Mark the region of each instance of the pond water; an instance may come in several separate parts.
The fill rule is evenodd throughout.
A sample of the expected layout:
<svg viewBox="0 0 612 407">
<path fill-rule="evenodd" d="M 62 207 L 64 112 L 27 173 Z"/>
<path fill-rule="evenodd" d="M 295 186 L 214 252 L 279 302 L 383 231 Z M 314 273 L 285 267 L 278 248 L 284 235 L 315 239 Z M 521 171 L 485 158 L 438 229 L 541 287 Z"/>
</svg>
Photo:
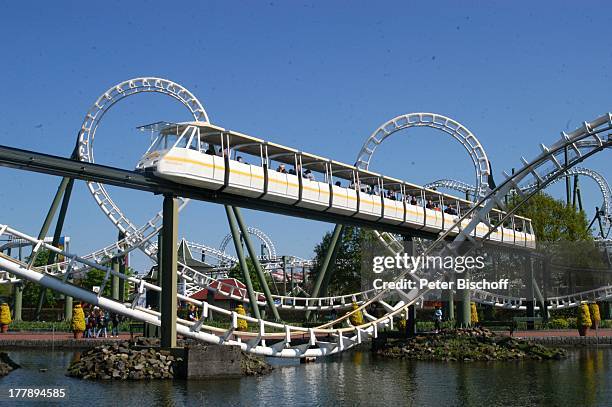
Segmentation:
<svg viewBox="0 0 612 407">
<path fill-rule="evenodd" d="M 311 364 L 301 364 L 286 360 L 270 360 L 277 368 L 268 376 L 202 381 L 94 382 L 65 377 L 65 371 L 76 352 L 34 350 L 9 351 L 9 356 L 23 367 L 0 379 L 1 403 L 8 405 L 21 405 L 6 399 L 7 389 L 17 387 L 46 387 L 65 388 L 69 399 L 60 405 L 121 405 L 125 406 L 240 405 L 283 405 L 294 406 L 327 405 L 458 406 L 612 406 L 612 348 L 571 350 L 568 360 L 538 362 L 532 361 L 506 362 L 450 363 L 390 360 L 374 356 L 367 352 L 351 352 Z"/>
</svg>

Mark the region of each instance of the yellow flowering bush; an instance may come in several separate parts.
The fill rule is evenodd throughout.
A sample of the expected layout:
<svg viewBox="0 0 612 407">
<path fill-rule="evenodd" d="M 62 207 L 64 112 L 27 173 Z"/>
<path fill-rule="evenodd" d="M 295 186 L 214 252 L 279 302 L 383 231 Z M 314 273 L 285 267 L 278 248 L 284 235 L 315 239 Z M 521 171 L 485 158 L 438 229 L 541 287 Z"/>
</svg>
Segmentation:
<svg viewBox="0 0 612 407">
<path fill-rule="evenodd" d="M 589 305 L 590 316 L 594 323 L 595 322 L 600 322 L 601 320 L 601 318 L 599 308 L 597 303 L 593 303 Z"/>
<path fill-rule="evenodd" d="M 248 329 L 248 323 L 245 319 L 238 318 L 237 321 L 237 326 L 238 324 L 237 330 L 240 331 L 247 331 Z M 235 312 L 240 315 L 246 315 L 246 311 L 241 303 L 235 308 Z"/>
<path fill-rule="evenodd" d="M 358 326 L 363 324 L 363 314 L 361 310 L 359 310 L 351 314 L 349 318 L 350 322 L 353 326 Z M 354 311 L 358 309 L 359 307 L 357 303 L 353 301 L 352 306 L 352 310 Z"/>
<path fill-rule="evenodd" d="M 80 304 L 76 304 L 73 309 L 73 316 L 71 326 L 73 332 L 84 332 L 86 327 L 85 326 L 85 318 L 83 310 Z"/>
<path fill-rule="evenodd" d="M 10 309 L 7 303 L 2 303 L 0 306 L 0 324 L 3 325 L 8 325 L 12 322 L 11 317 Z"/>
<path fill-rule="evenodd" d="M 583 304 L 578 308 L 577 325 L 580 326 L 591 326 L 592 323 L 588 304 Z"/>
<path fill-rule="evenodd" d="M 407 324 L 406 317 L 407 316 L 403 313 L 401 313 L 399 319 L 397 323 L 397 328 L 399 332 L 405 332 Z"/>
<path fill-rule="evenodd" d="M 474 302 L 471 302 L 471 306 L 470 308 L 471 310 L 470 321 L 472 325 L 477 324 L 479 321 L 476 305 Z"/>
</svg>

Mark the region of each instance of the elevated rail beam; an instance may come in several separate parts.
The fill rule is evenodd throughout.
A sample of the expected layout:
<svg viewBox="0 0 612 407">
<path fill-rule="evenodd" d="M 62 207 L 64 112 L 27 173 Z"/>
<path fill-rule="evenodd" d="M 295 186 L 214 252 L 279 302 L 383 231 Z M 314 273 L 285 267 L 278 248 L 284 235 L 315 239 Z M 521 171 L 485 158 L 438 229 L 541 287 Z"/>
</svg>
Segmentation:
<svg viewBox="0 0 612 407">
<path fill-rule="evenodd" d="M 327 222 L 359 226 L 394 233 L 399 233 L 431 239 L 435 239 L 439 234 L 430 232 L 363 219 L 284 204 L 242 196 L 183 185 L 149 175 L 108 166 L 83 162 L 61 157 L 0 145 L 0 166 L 88 181 L 96 182 L 163 195 L 170 195 L 239 207 Z"/>
</svg>

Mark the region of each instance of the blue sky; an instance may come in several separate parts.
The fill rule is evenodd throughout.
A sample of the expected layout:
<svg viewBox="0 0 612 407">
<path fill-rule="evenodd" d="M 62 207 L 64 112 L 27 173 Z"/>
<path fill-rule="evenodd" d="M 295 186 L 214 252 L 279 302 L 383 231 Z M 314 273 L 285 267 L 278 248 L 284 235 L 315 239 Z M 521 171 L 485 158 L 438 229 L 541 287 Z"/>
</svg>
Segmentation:
<svg viewBox="0 0 612 407">
<path fill-rule="evenodd" d="M 69 156 L 85 113 L 98 96 L 109 87 L 133 76 L 161 76 L 183 84 L 203 102 L 213 123 L 352 164 L 363 142 L 378 125 L 399 114 L 422 111 L 436 112 L 456 119 L 478 136 L 492 162 L 495 175 L 519 165 L 521 155 L 531 157 L 538 153 L 539 142 L 554 143 L 559 134 L 612 109 L 611 91 L 612 39 L 609 17 L 612 7 L 604 2 L 342 2 L 173 2 L 100 2 L 91 7 L 81 2 L 0 2 L 0 90 L 0 144 Z M 473 168 L 459 144 L 435 131 L 420 129 L 396 134 L 377 151 L 371 169 L 419 184 L 447 177 L 473 182 Z M 174 101 L 162 96 L 140 95 L 120 103 L 107 114 L 97 133 L 95 147 L 97 162 L 131 169 L 148 145 L 148 139 L 134 130 L 136 126 L 160 120 L 186 120 L 186 112 Z M 59 179 L 0 167 L 0 223 L 7 223 L 36 236 Z M 333 225 L 249 211 L 244 213 L 248 223 L 269 233 L 281 253 L 310 257 L 314 246 Z M 83 183 L 77 183 L 65 232 L 73 238 L 73 250 L 82 254 L 115 240 L 116 232 L 94 203 Z M 228 230 L 222 206 L 208 203 L 191 203 L 181 218 L 181 235 L 217 247 Z M 111 187 L 113 197 L 136 223 L 142 223 L 160 208 L 161 198 Z M 587 180 L 581 181 L 589 214 L 600 201 L 595 184 Z M 603 153 L 584 165 L 610 176 L 610 161 Z M 550 192 L 562 197 L 561 185 Z"/>
</svg>

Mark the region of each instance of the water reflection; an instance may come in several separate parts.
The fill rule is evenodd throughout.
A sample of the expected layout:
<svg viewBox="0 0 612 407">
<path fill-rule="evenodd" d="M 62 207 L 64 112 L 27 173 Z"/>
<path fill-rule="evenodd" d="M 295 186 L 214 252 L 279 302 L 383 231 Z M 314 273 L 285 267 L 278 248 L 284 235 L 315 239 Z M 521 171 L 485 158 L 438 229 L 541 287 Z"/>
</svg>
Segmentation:
<svg viewBox="0 0 612 407">
<path fill-rule="evenodd" d="M 63 387 L 68 390 L 70 404 L 105 405 L 116 405 L 119 399 L 123 405 L 162 405 L 166 406 L 203 405 L 324 405 L 471 406 L 561 406 L 565 405 L 588 406 L 605 406 L 612 400 L 612 348 L 574 350 L 567 360 L 540 362 L 531 361 L 511 362 L 443 363 L 391 360 L 374 356 L 367 352 L 356 352 L 329 358 L 324 362 L 301 365 L 293 361 L 272 361 L 278 367 L 269 376 L 234 379 L 194 381 L 92 382 L 66 377 L 65 372 L 70 361 L 81 356 L 76 352 L 15 351 L 9 353 L 13 359 L 24 367 L 0 379 L 0 388 L 28 385 L 34 387 L 46 386 Z M 47 368 L 48 372 L 40 372 L 39 368 Z"/>
</svg>

